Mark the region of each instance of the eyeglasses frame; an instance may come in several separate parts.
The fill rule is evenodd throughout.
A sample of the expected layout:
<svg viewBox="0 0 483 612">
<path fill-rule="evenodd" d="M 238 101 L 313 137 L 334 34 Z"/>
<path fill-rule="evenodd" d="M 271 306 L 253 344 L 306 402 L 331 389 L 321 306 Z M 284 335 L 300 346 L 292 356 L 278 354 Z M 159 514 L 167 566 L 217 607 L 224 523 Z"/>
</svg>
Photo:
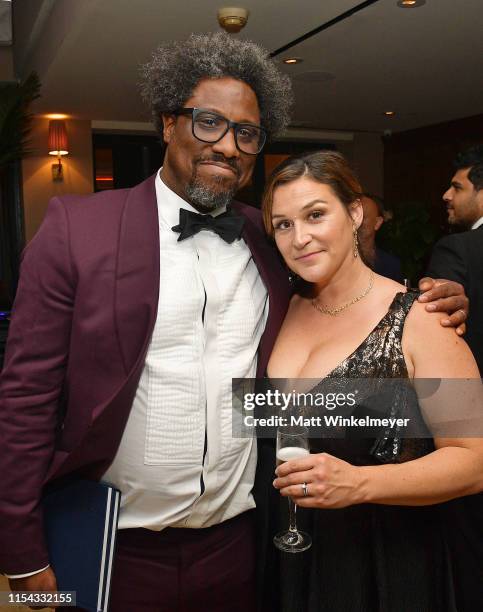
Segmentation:
<svg viewBox="0 0 483 612">
<path fill-rule="evenodd" d="M 183 107 L 172 113 L 173 115 L 178 116 L 182 115 L 184 116 L 191 115 L 192 136 L 199 141 L 210 144 L 214 144 L 223 139 L 230 129 L 234 129 L 234 139 L 236 147 L 240 152 L 249 155 L 258 155 L 262 150 L 266 143 L 267 135 L 267 131 L 262 126 L 247 122 L 235 122 L 230 120 L 216 112 L 209 109 L 194 107 Z M 215 140 L 208 141 L 200 138 L 195 134 L 195 117 L 201 112 L 206 112 L 222 119 L 226 122 L 227 126 L 223 134 Z M 245 126 L 254 127 L 258 129 L 263 137 L 263 143 L 255 154 L 242 150 L 238 144 L 238 135 L 237 131 L 239 128 Z"/>
</svg>

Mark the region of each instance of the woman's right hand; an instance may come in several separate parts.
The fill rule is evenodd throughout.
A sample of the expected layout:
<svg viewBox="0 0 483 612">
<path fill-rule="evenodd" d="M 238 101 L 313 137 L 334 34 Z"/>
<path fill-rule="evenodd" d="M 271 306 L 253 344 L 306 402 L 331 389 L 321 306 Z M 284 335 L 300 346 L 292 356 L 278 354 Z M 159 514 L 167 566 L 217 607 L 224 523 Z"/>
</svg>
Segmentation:
<svg viewBox="0 0 483 612">
<path fill-rule="evenodd" d="M 312 454 L 305 457 L 288 461 L 280 465 L 276 470 L 277 478 L 272 485 L 279 490 L 282 496 L 290 496 L 298 506 L 310 508 L 331 509 L 341 508 L 365 502 L 365 478 L 360 467 L 352 465 L 348 462 L 326 453 Z M 307 495 L 304 495 L 303 483 L 306 483 Z"/>
</svg>

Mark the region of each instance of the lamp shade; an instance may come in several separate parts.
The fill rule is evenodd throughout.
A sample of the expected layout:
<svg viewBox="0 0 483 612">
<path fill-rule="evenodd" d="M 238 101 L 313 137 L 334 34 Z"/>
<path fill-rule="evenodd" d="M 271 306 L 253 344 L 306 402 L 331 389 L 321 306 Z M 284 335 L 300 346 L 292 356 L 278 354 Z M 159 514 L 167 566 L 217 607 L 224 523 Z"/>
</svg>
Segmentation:
<svg viewBox="0 0 483 612">
<path fill-rule="evenodd" d="M 60 155 L 68 155 L 68 142 L 65 122 L 62 120 L 51 120 L 49 123 L 49 135 L 48 142 L 49 154 L 58 156 Z"/>
</svg>

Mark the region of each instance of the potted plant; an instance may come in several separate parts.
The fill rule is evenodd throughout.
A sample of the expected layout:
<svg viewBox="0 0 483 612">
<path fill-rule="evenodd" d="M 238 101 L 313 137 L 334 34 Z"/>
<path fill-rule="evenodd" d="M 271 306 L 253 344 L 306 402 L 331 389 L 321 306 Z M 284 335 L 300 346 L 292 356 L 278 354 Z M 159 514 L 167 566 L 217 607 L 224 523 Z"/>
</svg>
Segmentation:
<svg viewBox="0 0 483 612">
<path fill-rule="evenodd" d="M 391 212 L 391 217 L 382 227 L 378 235 L 381 247 L 400 258 L 404 277 L 410 281 L 410 286 L 417 286 L 417 282 L 424 274 L 428 252 L 440 234 L 431 221 L 428 207 L 422 201 L 407 201 L 396 204 Z"/>
<path fill-rule="evenodd" d="M 36 74 L 32 73 L 23 83 L 0 82 L 0 368 L 3 356 L 3 346 L 5 341 L 8 312 L 12 304 L 17 282 L 20 254 L 24 244 L 24 234 L 23 211 L 21 197 L 21 158 L 28 153 L 27 140 L 31 125 L 32 116 L 29 110 L 32 103 L 40 94 L 40 82 Z"/>
</svg>

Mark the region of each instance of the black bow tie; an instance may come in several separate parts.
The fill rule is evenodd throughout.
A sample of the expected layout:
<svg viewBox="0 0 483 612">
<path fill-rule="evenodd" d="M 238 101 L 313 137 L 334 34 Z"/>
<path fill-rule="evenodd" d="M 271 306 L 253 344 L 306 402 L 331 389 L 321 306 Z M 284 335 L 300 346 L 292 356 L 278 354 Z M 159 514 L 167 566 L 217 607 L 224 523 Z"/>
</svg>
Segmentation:
<svg viewBox="0 0 483 612">
<path fill-rule="evenodd" d="M 213 231 L 228 243 L 232 243 L 236 239 L 240 238 L 242 229 L 244 224 L 244 218 L 229 211 L 214 217 L 210 215 L 203 215 L 181 208 L 179 212 L 180 214 L 180 220 L 179 224 L 170 228 L 175 232 L 179 232 L 178 242 L 198 233 L 201 229 L 209 229 Z"/>
</svg>

